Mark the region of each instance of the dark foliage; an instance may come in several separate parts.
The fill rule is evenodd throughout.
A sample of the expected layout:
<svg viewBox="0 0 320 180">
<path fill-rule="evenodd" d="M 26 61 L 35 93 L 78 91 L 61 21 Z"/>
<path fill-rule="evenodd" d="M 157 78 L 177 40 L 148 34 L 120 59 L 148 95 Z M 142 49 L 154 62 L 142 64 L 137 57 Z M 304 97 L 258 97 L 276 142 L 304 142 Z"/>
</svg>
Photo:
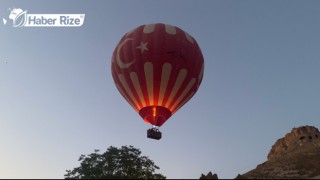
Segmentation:
<svg viewBox="0 0 320 180">
<path fill-rule="evenodd" d="M 155 170 L 160 168 L 156 166 L 152 160 L 145 156 L 141 156 L 141 151 L 133 146 L 123 146 L 120 148 L 110 146 L 105 153 L 99 154 L 99 150 L 95 150 L 94 153 L 87 155 L 81 155 L 79 159 L 80 163 L 80 166 L 75 168 L 72 170 L 66 170 L 67 174 L 64 175 L 66 179 L 95 179 L 99 178 L 108 179 L 165 179 L 166 177 L 161 174 L 155 173 Z"/>
</svg>

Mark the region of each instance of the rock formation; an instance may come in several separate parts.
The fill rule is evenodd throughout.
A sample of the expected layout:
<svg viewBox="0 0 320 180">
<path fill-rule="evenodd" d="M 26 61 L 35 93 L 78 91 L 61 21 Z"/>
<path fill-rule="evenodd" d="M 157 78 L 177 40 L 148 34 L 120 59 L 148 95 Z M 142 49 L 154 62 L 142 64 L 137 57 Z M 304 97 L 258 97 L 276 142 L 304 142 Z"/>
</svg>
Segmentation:
<svg viewBox="0 0 320 180">
<path fill-rule="evenodd" d="M 207 175 L 201 174 L 201 175 L 200 179 L 218 179 L 218 178 L 217 174 L 212 174 L 211 170 Z"/>
<path fill-rule="evenodd" d="M 304 126 L 297 128 L 293 128 L 291 132 L 285 135 L 285 137 L 277 140 L 277 142 L 273 145 L 271 150 L 268 155 L 268 160 L 270 160 L 275 159 L 281 157 L 286 154 L 291 152 L 298 151 L 304 148 L 305 143 L 310 143 L 320 138 L 320 133 L 318 129 L 312 126 Z"/>
<path fill-rule="evenodd" d="M 259 165 L 254 169 L 248 172 L 243 174 L 239 174 L 235 179 L 304 179 L 308 178 L 315 179 L 320 179 L 320 133 L 318 129 L 312 126 L 301 126 L 303 127 L 293 128 L 291 132 L 287 134 L 282 138 L 277 140 L 276 142 L 272 147 L 268 155 L 268 160 L 265 162 Z M 200 179 L 218 179 L 218 176 L 209 172 L 206 176 L 202 174 Z"/>
<path fill-rule="evenodd" d="M 272 146 L 271 150 L 268 155 L 268 161 L 265 162 L 257 166 L 256 169 L 250 171 L 236 178 L 255 179 L 282 179 L 286 178 L 290 179 L 297 178 L 301 179 L 306 178 L 312 178 L 320 175 L 320 133 L 318 129 L 314 127 L 310 126 L 303 126 L 298 128 L 293 128 L 291 132 L 285 135 L 285 137 L 277 140 L 276 143 Z"/>
</svg>

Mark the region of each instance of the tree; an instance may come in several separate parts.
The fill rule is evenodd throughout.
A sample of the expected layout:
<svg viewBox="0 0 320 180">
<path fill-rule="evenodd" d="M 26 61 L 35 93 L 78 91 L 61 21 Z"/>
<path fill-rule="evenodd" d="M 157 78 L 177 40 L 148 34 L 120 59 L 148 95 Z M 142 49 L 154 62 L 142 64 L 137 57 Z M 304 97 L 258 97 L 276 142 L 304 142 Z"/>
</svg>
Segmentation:
<svg viewBox="0 0 320 180">
<path fill-rule="evenodd" d="M 133 146 L 123 146 L 120 148 L 110 146 L 105 153 L 99 154 L 99 150 L 95 150 L 94 153 L 87 155 L 81 155 L 78 161 L 80 161 L 80 166 L 75 168 L 72 170 L 66 170 L 67 174 L 64 175 L 66 179 L 89 179 L 93 178 L 114 179 L 165 179 L 166 177 L 161 174 L 154 173 L 156 169 L 161 169 L 157 166 L 156 166 L 152 160 L 145 156 L 141 156 L 141 151 Z"/>
</svg>

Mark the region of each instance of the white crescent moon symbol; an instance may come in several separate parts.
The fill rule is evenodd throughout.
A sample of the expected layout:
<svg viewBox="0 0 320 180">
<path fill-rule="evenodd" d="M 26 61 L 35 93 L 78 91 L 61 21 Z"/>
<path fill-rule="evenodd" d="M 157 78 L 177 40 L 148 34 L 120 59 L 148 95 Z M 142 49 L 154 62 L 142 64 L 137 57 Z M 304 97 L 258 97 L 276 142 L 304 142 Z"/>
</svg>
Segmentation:
<svg viewBox="0 0 320 180">
<path fill-rule="evenodd" d="M 132 40 L 134 39 L 132 38 L 128 38 L 126 39 L 121 43 L 119 45 L 117 49 L 116 57 L 116 61 L 119 67 L 122 68 L 129 68 L 134 62 L 134 60 L 128 63 L 123 63 L 120 58 L 120 51 L 122 47 L 127 41 Z"/>
</svg>

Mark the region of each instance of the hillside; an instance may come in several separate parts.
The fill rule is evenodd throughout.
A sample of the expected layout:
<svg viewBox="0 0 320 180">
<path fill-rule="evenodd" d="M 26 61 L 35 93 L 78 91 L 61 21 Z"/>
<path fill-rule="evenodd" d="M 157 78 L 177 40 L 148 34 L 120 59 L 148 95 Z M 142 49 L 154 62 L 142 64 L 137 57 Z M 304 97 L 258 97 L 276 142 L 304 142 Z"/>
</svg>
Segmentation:
<svg viewBox="0 0 320 180">
<path fill-rule="evenodd" d="M 234 179 L 310 179 L 320 179 L 320 134 L 319 130 L 315 127 L 311 126 L 302 126 L 297 128 L 293 128 L 290 133 L 288 133 L 282 138 L 278 139 L 272 147 L 268 155 L 267 154 L 268 159 L 267 161 L 259 165 L 254 169 L 241 175 L 240 174 Z M 213 174 L 210 172 L 206 175 L 202 174 L 200 179 L 218 179 L 217 174 Z"/>
<path fill-rule="evenodd" d="M 285 135 L 285 137 L 278 139 L 269 152 L 267 161 L 259 165 L 254 169 L 237 177 L 239 179 L 243 178 L 248 179 L 281 179 L 288 178 L 293 179 L 310 178 L 319 177 L 320 173 L 320 134 L 318 129 L 314 127 L 310 126 L 304 126 L 297 128 L 293 128 L 291 132 Z"/>
</svg>

